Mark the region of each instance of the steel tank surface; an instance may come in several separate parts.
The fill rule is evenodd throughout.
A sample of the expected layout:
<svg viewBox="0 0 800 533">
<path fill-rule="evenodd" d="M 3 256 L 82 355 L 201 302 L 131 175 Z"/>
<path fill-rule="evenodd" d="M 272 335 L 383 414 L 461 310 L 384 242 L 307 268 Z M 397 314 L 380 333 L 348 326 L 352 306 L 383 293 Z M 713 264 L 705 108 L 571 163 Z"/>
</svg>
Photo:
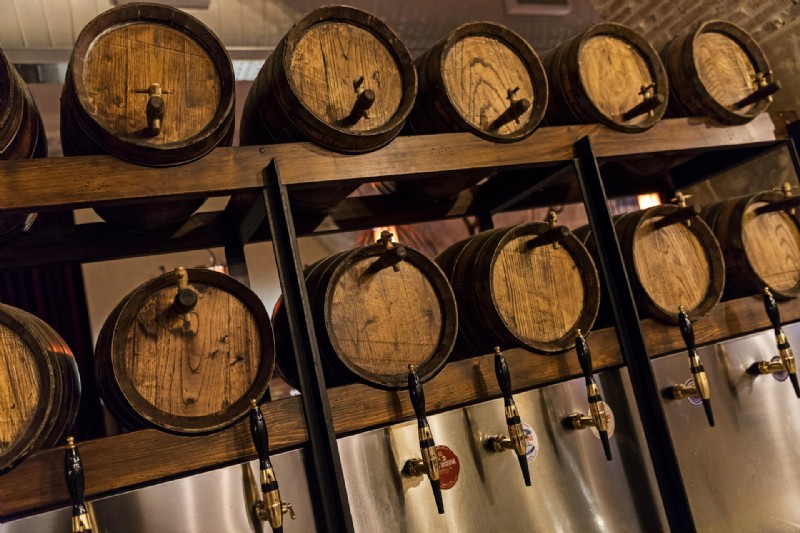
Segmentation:
<svg viewBox="0 0 800 533">
<path fill-rule="evenodd" d="M 257 519 L 252 511 L 256 498 L 260 498 L 258 461 L 254 461 L 88 502 L 96 533 L 270 533 L 272 528 Z M 317 531 L 307 483 L 302 450 L 296 450 L 271 456 L 280 485 L 282 499 L 293 504 L 297 520 L 292 520 L 285 514 L 284 533 L 309 533 Z M 1 524 L 0 533 L 62 533 L 70 530 L 71 508 L 65 508 Z"/>
<path fill-rule="evenodd" d="M 754 361 L 769 360 L 778 354 L 772 330 L 699 349 L 709 382 L 716 423 L 715 428 L 709 428 L 701 407 L 696 407 L 687 400 L 664 401 L 664 409 L 697 529 L 703 532 L 787 532 L 800 530 L 800 475 L 800 446 L 800 399 L 796 398 L 789 380 L 781 382 L 769 375 L 751 377 L 744 372 Z M 662 388 L 685 382 L 690 375 L 685 352 L 652 361 L 657 383 Z M 800 324 L 783 327 L 791 345 L 800 347 Z"/>
<path fill-rule="evenodd" d="M 416 421 L 339 439 L 339 448 L 356 532 L 515 532 L 548 531 L 614 532 L 665 531 L 667 527 L 626 369 L 598 373 L 604 399 L 614 412 L 616 428 L 611 440 L 614 459 L 606 462 L 600 440 L 589 430 L 568 430 L 562 425 L 565 416 L 588 410 L 584 379 L 579 379 L 514 395 L 523 421 L 533 427 L 538 439 L 538 454 L 530 466 L 532 487 L 525 487 L 515 454 L 511 451 L 489 452 L 480 444 L 488 435 L 507 435 L 502 398 L 428 417 L 436 444 L 447 446 L 457 456 L 460 467 L 455 485 L 443 492 L 445 514 L 438 515 L 427 478 L 409 478 L 401 474 L 405 461 L 420 456 Z M 443 487 L 454 478 L 452 469 L 449 474 L 442 474 Z"/>
</svg>

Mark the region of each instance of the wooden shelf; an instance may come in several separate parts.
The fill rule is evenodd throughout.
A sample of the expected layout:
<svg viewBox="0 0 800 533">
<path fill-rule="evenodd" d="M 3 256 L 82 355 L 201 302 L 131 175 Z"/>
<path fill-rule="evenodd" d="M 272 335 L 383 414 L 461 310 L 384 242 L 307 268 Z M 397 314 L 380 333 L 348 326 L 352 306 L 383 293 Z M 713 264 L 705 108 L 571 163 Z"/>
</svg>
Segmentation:
<svg viewBox="0 0 800 533">
<path fill-rule="evenodd" d="M 147 430 L 79 443 L 84 464 L 87 498 L 93 498 L 256 458 L 246 421 L 213 435 L 188 437 Z M 63 478 L 63 447 L 35 453 L 15 469 L 0 478 L 0 521 L 67 505 L 69 498 Z M 341 436 L 393 424 L 413 417 L 413 410 L 406 391 L 382 391 L 358 383 L 328 390 L 336 435 Z M 495 380 L 492 354 L 450 363 L 424 387 L 429 411 L 433 413 L 489 400 L 501 396 Z M 718 304 L 709 315 L 694 324 L 698 345 L 705 345 L 770 328 L 761 297 L 749 297 Z M 579 377 L 581 373 L 574 350 L 555 356 L 539 356 L 520 349 L 504 350 L 516 392 L 523 391 Z M 271 451 L 278 452 L 301 446 L 307 441 L 302 403 L 297 396 L 267 403 L 262 408 L 269 426 Z M 677 328 L 647 318 L 641 323 L 650 357 L 660 357 L 685 348 Z M 613 327 L 592 332 L 588 339 L 593 355 L 595 369 L 601 371 L 624 365 Z M 800 299 L 780 303 L 781 314 L 786 323 L 800 321 Z"/>
<path fill-rule="evenodd" d="M 467 133 L 399 137 L 381 150 L 361 155 L 349 155 L 333 153 L 310 143 L 297 143 L 281 145 L 219 148 L 200 160 L 176 167 L 152 168 L 134 165 L 109 156 L 93 156 L 0 162 L 0 212 L 26 212 L 88 207 L 118 203 L 152 202 L 156 198 L 197 198 L 252 191 L 263 187 L 262 171 L 272 160 L 276 161 L 285 185 L 298 188 L 337 182 L 357 183 L 394 179 L 411 179 L 467 169 L 508 170 L 554 164 L 574 160 L 574 142 L 583 136 L 590 135 L 597 158 L 611 158 L 654 153 L 674 152 L 695 153 L 713 150 L 772 145 L 784 137 L 783 119 L 763 113 L 744 126 L 722 126 L 708 119 L 690 118 L 664 120 L 648 131 L 634 135 L 617 132 L 600 125 L 584 125 L 541 128 L 520 143 L 494 144 Z"/>
</svg>

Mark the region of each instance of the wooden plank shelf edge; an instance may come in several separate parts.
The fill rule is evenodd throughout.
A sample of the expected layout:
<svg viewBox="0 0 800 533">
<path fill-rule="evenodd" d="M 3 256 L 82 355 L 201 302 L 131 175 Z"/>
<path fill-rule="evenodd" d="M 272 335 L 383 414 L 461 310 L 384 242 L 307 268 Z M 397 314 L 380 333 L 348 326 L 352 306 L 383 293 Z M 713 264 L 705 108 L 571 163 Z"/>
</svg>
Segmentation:
<svg viewBox="0 0 800 533">
<path fill-rule="evenodd" d="M 192 437 L 178 436 L 154 430 L 146 430 L 79 443 L 86 473 L 86 494 L 90 499 L 253 459 L 255 455 L 246 421 L 214 435 Z M 63 447 L 37 452 L 12 471 L 0 477 L 0 522 L 66 505 L 69 500 L 63 476 Z M 340 437 L 413 419 L 413 411 L 406 391 L 385 391 L 358 384 L 329 389 L 329 395 L 336 433 Z M 434 413 L 501 397 L 494 375 L 492 354 L 450 363 L 425 386 L 428 409 Z M 770 328 L 760 295 L 720 303 L 707 317 L 697 320 L 694 324 L 698 345 L 708 345 Z M 520 349 L 504 350 L 515 391 L 519 392 L 568 380 L 582 375 L 574 349 L 557 356 L 539 356 Z M 271 450 L 277 452 L 299 447 L 308 441 L 300 397 L 291 397 L 270 402 L 262 406 L 269 427 Z M 650 358 L 660 357 L 684 348 L 678 328 L 647 318 L 641 322 Z M 593 331 L 589 337 L 596 371 L 606 370 L 624 365 L 613 327 Z M 800 321 L 800 299 L 779 303 L 785 323 Z"/>
<path fill-rule="evenodd" d="M 379 151 L 356 155 L 334 153 L 310 143 L 295 143 L 256 147 L 223 147 L 194 162 L 174 167 L 155 168 L 138 166 L 107 156 L 92 156 L 0 162 L 0 212 L 19 212 L 50 210 L 136 202 L 150 202 L 157 198 L 193 198 L 228 195 L 237 191 L 253 191 L 263 186 L 261 172 L 274 158 L 278 164 L 286 186 L 299 187 L 338 182 L 358 182 L 419 178 L 441 173 L 471 169 L 508 170 L 569 161 L 574 158 L 574 141 L 586 135 L 591 136 L 596 156 L 602 158 L 665 152 L 698 152 L 706 150 L 771 144 L 780 140 L 781 129 L 767 113 L 742 126 L 723 126 L 705 118 L 664 119 L 650 130 L 633 135 L 617 132 L 600 125 L 542 127 L 524 141 L 506 144 L 494 144 L 467 133 L 399 137 Z"/>
</svg>

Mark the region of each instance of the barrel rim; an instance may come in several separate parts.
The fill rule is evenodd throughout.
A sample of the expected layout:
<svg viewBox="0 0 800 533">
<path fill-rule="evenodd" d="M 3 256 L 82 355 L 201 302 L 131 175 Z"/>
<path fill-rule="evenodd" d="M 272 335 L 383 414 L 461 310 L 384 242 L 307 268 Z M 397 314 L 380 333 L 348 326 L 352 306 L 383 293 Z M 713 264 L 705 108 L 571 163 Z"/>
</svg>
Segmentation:
<svg viewBox="0 0 800 533">
<path fill-rule="evenodd" d="M 569 90 L 564 92 L 570 106 L 574 106 L 579 98 L 592 105 L 584 107 L 592 119 L 613 129 L 627 133 L 635 133 L 645 131 L 651 128 L 662 118 L 666 111 L 669 98 L 669 84 L 666 70 L 657 51 L 642 35 L 621 24 L 610 22 L 602 22 L 592 26 L 577 36 L 570 45 L 570 59 L 576 66 L 579 61 L 583 47 L 590 38 L 600 35 L 606 34 L 619 38 L 628 42 L 643 56 L 652 76 L 655 87 L 654 94 L 661 94 L 665 96 L 664 100 L 654 111 L 653 116 L 639 124 L 631 124 L 616 121 L 601 111 L 589 96 L 586 88 L 582 70 L 578 69 L 577 75 L 578 83 L 573 84 L 578 96 L 571 95 Z M 562 68 L 562 78 L 567 75 L 566 70 Z"/>
<path fill-rule="evenodd" d="M 745 244 L 744 233 L 743 215 L 747 214 L 753 204 L 763 202 L 769 203 L 783 200 L 784 196 L 780 192 L 770 191 L 763 191 L 749 196 L 742 206 L 741 215 L 738 222 L 734 228 L 737 230 L 735 237 L 737 244 L 741 243 L 741 248 L 747 257 L 746 265 L 753 275 L 758 281 L 762 287 L 768 287 L 773 294 L 780 300 L 786 300 L 793 299 L 800 296 L 800 280 L 792 289 L 778 289 L 766 281 L 756 270 L 751 259 L 750 251 Z M 794 215 L 787 213 L 790 220 L 794 223 L 796 229 L 800 234 L 800 218 L 796 212 Z"/>
<path fill-rule="evenodd" d="M 682 62 L 690 72 L 690 81 L 696 94 L 700 95 L 703 105 L 708 108 L 711 116 L 724 123 L 733 124 L 744 124 L 766 110 L 770 104 L 769 99 L 764 99 L 751 106 L 751 110 L 747 112 L 728 108 L 713 98 L 701 80 L 697 66 L 695 52 L 696 41 L 702 33 L 710 33 L 714 32 L 723 34 L 740 46 L 752 63 L 757 73 L 762 71 L 770 80 L 774 77 L 767 58 L 760 46 L 750 34 L 742 28 L 730 22 L 718 19 L 714 19 L 697 23 L 687 34 L 681 52 Z"/>
<path fill-rule="evenodd" d="M 600 282 L 596 266 L 588 251 L 578 237 L 571 232 L 564 240 L 558 243 L 565 248 L 576 263 L 582 279 L 584 292 L 584 308 L 589 313 L 581 313 L 578 320 L 562 337 L 553 341 L 544 341 L 533 343 L 520 337 L 495 306 L 495 313 L 502 323 L 509 334 L 513 336 L 520 345 L 540 354 L 547 355 L 555 355 L 565 352 L 574 347 L 577 331 L 588 332 L 593 326 L 598 314 L 600 302 Z M 520 224 L 506 228 L 496 245 L 492 247 L 492 253 L 489 265 L 489 271 L 488 282 L 490 294 L 494 295 L 493 277 L 492 273 L 501 250 L 512 240 L 523 235 L 538 235 L 551 228 L 546 222 L 533 221 Z M 590 298 L 593 293 L 596 298 Z"/>
<path fill-rule="evenodd" d="M 474 21 L 459 25 L 442 41 L 438 57 L 437 77 L 447 96 L 446 103 L 442 108 L 462 130 L 471 132 L 481 138 L 496 142 L 515 142 L 525 139 L 537 129 L 544 117 L 549 97 L 549 85 L 543 64 L 531 45 L 517 33 L 502 24 L 489 21 Z M 490 133 L 468 122 L 458 111 L 452 103 L 453 99 L 449 84 L 445 82 L 444 69 L 445 59 L 455 43 L 463 38 L 478 35 L 484 35 L 502 42 L 521 59 L 529 74 L 534 92 L 534 105 L 530 117 L 524 126 L 509 134 Z"/>
<path fill-rule="evenodd" d="M 0 324 L 5 326 L 22 339 L 27 346 L 35 346 L 43 357 L 34 360 L 38 371 L 40 391 L 51 392 L 48 397 L 41 395 L 23 430 L 23 434 L 36 424 L 33 436 L 25 441 L 18 440 L 9 447 L 0 457 L 0 473 L 11 469 L 41 446 L 42 441 L 47 438 L 52 428 L 45 424 L 51 417 L 57 407 L 53 402 L 52 394 L 56 388 L 57 372 L 55 363 L 50 356 L 48 348 L 40 337 L 25 327 L 21 320 L 30 316 L 35 316 L 11 305 L 0 303 Z"/>
<path fill-rule="evenodd" d="M 62 103 L 74 117 L 77 111 L 81 117 L 73 120 L 96 145 L 119 158 L 134 163 L 152 166 L 165 166 L 186 163 L 206 155 L 221 141 L 234 119 L 235 99 L 235 83 L 232 63 L 224 46 L 216 35 L 198 19 L 181 10 L 166 5 L 140 2 L 135 2 L 118 6 L 99 14 L 82 29 L 76 40 L 70 59 L 62 99 Z M 154 145 L 127 138 L 123 140 L 102 126 L 89 111 L 87 93 L 83 80 L 85 57 L 77 57 L 78 52 L 85 54 L 96 40 L 114 28 L 139 23 L 153 23 L 169 27 L 188 35 L 207 51 L 219 75 L 220 89 L 220 100 L 213 118 L 200 132 L 183 140 L 161 145 Z M 132 148 L 136 151 L 133 155 L 126 153 Z M 157 161 L 147 157 L 157 155 Z"/>
<path fill-rule="evenodd" d="M 691 224 L 688 228 L 701 245 L 709 263 L 709 281 L 704 299 L 694 308 L 686 310 L 689 318 L 693 320 L 706 316 L 721 299 L 725 284 L 725 263 L 720 245 L 711 229 L 700 216 L 691 218 Z M 636 243 L 635 236 L 645 222 L 656 216 L 663 217 L 681 208 L 671 204 L 662 204 L 639 211 L 628 213 L 631 217 L 638 216 L 638 220 L 630 227 L 630 251 L 627 255 L 627 262 L 636 274 L 636 284 L 642 289 L 640 296 L 646 303 L 647 308 L 656 318 L 669 323 L 678 324 L 679 309 L 669 310 L 664 308 L 656 303 L 642 285 L 639 271 L 634 260 L 634 247 Z"/>
<path fill-rule="evenodd" d="M 110 360 L 110 375 L 115 382 L 111 385 L 120 392 L 132 414 L 141 422 L 168 431 L 181 434 L 210 433 L 233 425 L 249 413 L 251 399 L 261 400 L 267 390 L 275 367 L 274 338 L 269 317 L 263 303 L 253 291 L 237 280 L 227 275 L 212 270 L 188 268 L 187 272 L 190 286 L 194 283 L 203 283 L 220 288 L 239 298 L 253 315 L 261 341 L 260 364 L 249 391 L 218 414 L 191 417 L 173 414 L 157 408 L 144 398 L 134 386 L 129 375 L 124 370 L 124 359 L 127 355 L 122 345 L 127 342 L 127 334 L 138 313 L 130 310 L 137 309 L 158 290 L 177 285 L 176 272 L 169 272 L 145 282 L 128 295 L 119 308 L 119 313 L 114 319 L 107 355 Z"/>
<path fill-rule="evenodd" d="M 439 302 L 442 312 L 442 322 L 439 345 L 425 362 L 415 368 L 420 380 L 424 383 L 435 377 L 444 366 L 454 346 L 458 330 L 458 312 L 454 293 L 446 276 L 438 264 L 417 250 L 403 243 L 394 243 L 394 246 L 405 248 L 407 252 L 403 262 L 412 264 L 424 274 L 439 296 Z M 374 243 L 357 248 L 342 256 L 340 261 L 334 265 L 324 291 L 320 291 L 324 297 L 324 307 L 323 312 L 326 338 L 337 355 L 343 353 L 332 331 L 330 320 L 334 292 L 342 275 L 351 268 L 354 262 L 367 258 L 381 255 L 385 250 L 383 243 Z M 375 373 L 359 367 L 351 362 L 349 358 L 337 357 L 336 362 L 344 365 L 353 375 L 375 387 L 387 390 L 395 390 L 407 387 L 407 374 L 397 375 Z"/>
<path fill-rule="evenodd" d="M 4 131 L 10 118 L 15 106 L 13 105 L 15 89 L 15 70 L 13 66 L 9 61 L 1 47 L 0 50 L 0 81 L 5 80 L 9 81 L 7 86 L 0 82 L 0 88 L 3 92 L 0 92 L 0 132 Z"/>
<path fill-rule="evenodd" d="M 313 124 L 320 137 L 341 137 L 357 139 L 388 137 L 378 146 L 371 146 L 365 151 L 377 149 L 389 143 L 400 131 L 412 109 L 417 91 L 417 75 L 412 58 L 406 46 L 392 30 L 379 18 L 365 11 L 350 6 L 328 5 L 310 11 L 294 24 L 276 49 L 276 53 L 281 53 L 279 74 L 289 90 L 285 91 L 288 101 L 284 107 L 279 98 L 275 103 L 282 105 L 284 114 L 293 124 L 297 121 Z M 343 22 L 361 27 L 374 35 L 385 43 L 392 54 L 402 78 L 402 98 L 398 108 L 389 120 L 377 128 L 357 132 L 333 125 L 310 110 L 298 97 L 298 89 L 290 76 L 292 60 L 295 47 L 305 32 L 316 24 L 335 21 Z M 339 147 L 330 145 L 315 138 L 315 141 L 331 149 L 343 150 Z M 305 132 L 306 129 L 294 127 Z"/>
</svg>

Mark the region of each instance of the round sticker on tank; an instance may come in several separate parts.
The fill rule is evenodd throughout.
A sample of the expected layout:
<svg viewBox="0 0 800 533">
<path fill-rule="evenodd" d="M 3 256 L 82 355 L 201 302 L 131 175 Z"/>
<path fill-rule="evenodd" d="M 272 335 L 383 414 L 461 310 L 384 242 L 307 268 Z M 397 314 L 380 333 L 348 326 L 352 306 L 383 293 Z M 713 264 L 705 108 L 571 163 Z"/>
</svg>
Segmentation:
<svg viewBox="0 0 800 533">
<path fill-rule="evenodd" d="M 534 107 L 534 90 L 530 72 L 519 55 L 506 44 L 497 38 L 486 35 L 470 35 L 456 41 L 447 51 L 443 60 L 442 71 L 446 91 L 450 100 L 460 115 L 470 124 L 478 129 L 487 130 L 501 115 L 507 111 L 512 101 L 526 99 L 531 103 L 530 107 L 515 120 L 508 121 L 492 131 L 501 134 L 510 134 L 525 126 Z"/>
<path fill-rule="evenodd" d="M 788 372 L 784 371 L 772 372 L 771 375 L 776 381 L 782 382 L 786 380 L 789 376 Z M 781 362 L 781 358 L 779 356 L 775 356 L 771 358 L 771 362 L 776 363 Z"/>
<path fill-rule="evenodd" d="M 87 54 L 83 71 L 83 81 L 86 92 L 85 109 L 99 125 L 112 134 L 132 142 L 160 145 L 181 142 L 202 132 L 216 115 L 220 101 L 220 76 L 212 59 L 204 48 L 187 34 L 164 25 L 152 23 L 134 23 L 117 26 L 99 35 L 92 44 Z M 154 83 L 161 87 L 165 106 L 161 129 L 157 135 L 148 134 L 148 91 Z"/>
<path fill-rule="evenodd" d="M 435 289 L 425 274 L 415 265 L 407 261 L 398 262 L 399 272 L 389 267 L 369 275 L 363 274 L 376 259 L 372 257 L 365 257 L 352 264 L 335 283 L 329 314 L 331 336 L 337 352 L 350 364 L 370 373 L 389 378 L 407 374 L 409 364 L 420 367 L 434 355 L 442 339 L 443 319 L 441 305 Z"/>
<path fill-rule="evenodd" d="M 702 406 L 702 399 L 696 395 L 686 396 L 686 400 L 691 404 L 695 406 Z M 690 378 L 685 381 L 684 385 L 688 388 L 691 388 L 695 386 L 695 382 L 694 382 L 693 378 Z"/>
<path fill-rule="evenodd" d="M 727 107 L 732 105 L 749 95 L 757 88 L 754 83 L 756 73 L 752 62 L 747 53 L 738 42 L 724 33 L 711 31 L 700 33 L 694 40 L 694 60 L 699 79 L 709 94 L 718 102 Z M 754 104 L 742 108 L 739 112 L 747 112 Z"/>
<path fill-rule="evenodd" d="M 615 429 L 615 420 L 613 412 L 609 405 L 605 402 L 605 410 L 607 425 L 607 431 L 609 439 L 613 436 Z M 596 428 L 593 425 L 589 427 L 596 438 L 600 439 L 600 435 Z"/>
<path fill-rule="evenodd" d="M 537 434 L 531 426 L 525 423 L 522 423 L 523 430 L 525 435 L 526 455 L 528 463 L 532 463 L 538 455 L 539 449 L 539 443 Z"/>
<path fill-rule="evenodd" d="M 403 81 L 400 69 L 391 51 L 382 39 L 367 29 L 345 21 L 331 21 L 314 25 L 303 34 L 293 51 L 289 74 L 294 91 L 305 108 L 330 125 L 353 131 L 367 131 L 379 128 L 388 123 L 398 110 L 403 96 Z M 366 90 L 373 91 L 375 98 L 364 117 L 353 123 L 348 121 L 360 92 Z"/>
<path fill-rule="evenodd" d="M 497 309 L 505 324 L 517 337 L 530 344 L 551 342 L 561 338 L 574 327 L 581 316 L 586 296 L 582 277 L 574 258 L 563 246 L 544 245 L 528 250 L 525 244 L 532 239 L 532 235 L 521 235 L 510 240 L 497 253 L 492 271 L 491 287 Z"/>
<path fill-rule="evenodd" d="M 457 482 L 460 471 L 460 462 L 457 456 L 449 447 L 442 445 L 437 445 L 435 448 L 439 462 L 440 478 L 440 486 L 442 490 L 447 490 L 453 488 Z"/>
<path fill-rule="evenodd" d="M 759 215 L 755 213 L 758 208 L 768 204 L 765 202 L 754 202 L 747 209 L 743 216 L 742 225 L 742 236 L 745 252 L 756 274 L 774 290 L 789 291 L 800 285 L 800 229 L 792 216 L 784 211 L 769 212 Z"/>
<path fill-rule="evenodd" d="M 645 89 L 654 83 L 653 76 L 642 53 L 628 41 L 618 36 L 606 34 L 589 37 L 582 45 L 579 52 L 580 78 L 583 86 L 588 96 L 600 112 L 611 120 L 620 122 L 622 115 L 642 102 Z M 643 122 L 649 118 L 646 113 L 630 120 L 632 124 Z"/>
<path fill-rule="evenodd" d="M 683 223 L 673 224 L 657 230 L 653 224 L 664 217 L 657 216 L 648 219 L 640 226 L 636 233 L 633 252 L 637 275 L 648 295 L 658 307 L 672 314 L 682 305 L 690 312 L 700 305 L 707 295 L 711 277 L 709 259 L 697 236 Z"/>
</svg>

